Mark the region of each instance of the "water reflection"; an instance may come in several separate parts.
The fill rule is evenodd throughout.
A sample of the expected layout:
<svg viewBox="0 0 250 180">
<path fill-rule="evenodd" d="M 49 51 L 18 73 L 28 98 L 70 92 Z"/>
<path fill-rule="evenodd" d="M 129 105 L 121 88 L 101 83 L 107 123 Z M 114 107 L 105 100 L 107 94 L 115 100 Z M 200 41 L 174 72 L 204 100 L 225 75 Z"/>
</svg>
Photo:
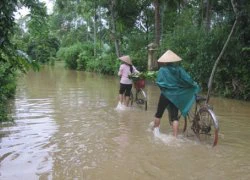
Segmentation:
<svg viewBox="0 0 250 180">
<path fill-rule="evenodd" d="M 51 106 L 51 99 L 30 99 L 20 94 L 20 97 L 16 98 L 15 115 L 14 113 L 15 124 L 7 123 L 3 124 L 1 130 L 1 134 L 5 134 L 5 137 L 1 137 L 1 147 L 0 151 L 1 157 L 1 179 L 17 179 L 21 177 L 24 179 L 36 179 L 37 176 L 47 176 L 53 165 L 53 160 L 51 154 L 56 147 L 56 144 L 50 142 L 50 140 L 57 128 L 52 116 L 53 115 L 53 111 L 50 106 Z M 25 167 L 25 171 L 21 169 Z"/>
<path fill-rule="evenodd" d="M 148 95 L 148 112 L 136 106 L 123 111 L 116 110 L 119 81 L 116 77 L 99 75 L 91 73 L 66 70 L 61 67 L 45 67 L 39 72 L 31 72 L 20 79 L 15 102 L 14 115 L 15 123 L 2 125 L 1 132 L 1 147 L 0 152 L 1 158 L 0 179 L 82 179 L 86 180 L 99 179 L 105 180 L 116 179 L 170 179 L 178 180 L 187 179 L 203 179 L 207 180 L 214 179 L 249 179 L 250 161 L 249 149 L 250 115 L 250 103 L 220 98 L 212 98 L 211 102 L 214 106 L 215 112 L 220 122 L 220 130 L 219 145 L 215 148 L 203 145 L 193 139 L 182 135 L 176 140 L 171 136 L 172 132 L 167 120 L 167 114 L 164 114 L 161 126 L 162 138 L 154 138 L 149 126 L 155 112 L 159 94 L 159 89 L 152 84 L 145 87 Z M 20 170 L 21 167 L 26 171 Z"/>
</svg>

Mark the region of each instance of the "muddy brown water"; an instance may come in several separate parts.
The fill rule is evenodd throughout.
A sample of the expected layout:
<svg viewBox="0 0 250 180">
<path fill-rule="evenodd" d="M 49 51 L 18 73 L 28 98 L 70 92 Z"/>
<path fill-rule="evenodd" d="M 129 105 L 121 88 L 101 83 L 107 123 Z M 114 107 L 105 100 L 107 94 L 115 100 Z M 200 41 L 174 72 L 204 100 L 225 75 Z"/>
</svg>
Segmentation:
<svg viewBox="0 0 250 180">
<path fill-rule="evenodd" d="M 219 144 L 215 148 L 202 144 L 181 134 L 176 140 L 171 136 L 172 132 L 165 112 L 161 125 L 162 138 L 155 138 L 148 125 L 153 119 L 159 95 L 159 89 L 153 84 L 149 83 L 146 87 L 148 98 L 148 111 L 144 111 L 142 107 L 134 105 L 130 108 L 125 110 L 116 110 L 119 81 L 117 77 L 100 75 L 92 73 L 66 70 L 62 65 L 53 67 L 43 67 L 40 72 L 30 72 L 19 79 L 16 96 L 13 105 L 13 112 L 14 122 L 1 124 L 0 135 L 0 180 L 7 180 L 23 179 L 28 180 L 44 179 L 63 180 L 164 180 L 201 180 L 236 180 L 250 180 L 250 103 L 241 101 L 219 98 L 211 98 L 210 102 L 213 106 L 220 124 Z"/>
</svg>

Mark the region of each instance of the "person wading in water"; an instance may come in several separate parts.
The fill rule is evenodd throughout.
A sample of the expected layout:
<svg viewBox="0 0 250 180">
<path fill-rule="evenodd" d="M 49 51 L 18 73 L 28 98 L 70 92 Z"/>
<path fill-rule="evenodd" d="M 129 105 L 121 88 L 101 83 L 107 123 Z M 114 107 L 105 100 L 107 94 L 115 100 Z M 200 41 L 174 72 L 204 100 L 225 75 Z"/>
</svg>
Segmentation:
<svg viewBox="0 0 250 180">
<path fill-rule="evenodd" d="M 161 133 L 159 131 L 160 121 L 166 108 L 168 109 L 169 119 L 170 124 L 173 129 L 173 136 L 177 138 L 179 121 L 178 114 L 179 109 L 182 115 L 182 116 L 186 117 L 193 104 L 195 100 L 195 96 L 200 90 L 200 88 L 196 82 L 192 80 L 191 76 L 180 66 L 179 66 L 178 62 L 182 60 L 180 57 L 170 50 L 168 50 L 157 60 L 161 66 L 158 73 L 156 83 L 161 91 L 160 97 L 158 103 L 157 110 L 155 114 L 153 129 L 154 134 L 157 136 Z"/>
<path fill-rule="evenodd" d="M 120 84 L 119 95 L 119 99 L 118 106 L 116 107 L 120 107 L 124 106 L 128 107 L 129 103 L 129 100 L 132 87 L 132 83 L 133 83 L 131 79 L 129 79 L 129 75 L 130 75 L 133 73 L 139 73 L 139 72 L 132 64 L 132 62 L 130 56 L 126 55 L 126 56 L 119 57 L 119 60 L 121 60 L 122 64 L 121 64 L 118 72 L 118 76 L 120 76 Z"/>
</svg>

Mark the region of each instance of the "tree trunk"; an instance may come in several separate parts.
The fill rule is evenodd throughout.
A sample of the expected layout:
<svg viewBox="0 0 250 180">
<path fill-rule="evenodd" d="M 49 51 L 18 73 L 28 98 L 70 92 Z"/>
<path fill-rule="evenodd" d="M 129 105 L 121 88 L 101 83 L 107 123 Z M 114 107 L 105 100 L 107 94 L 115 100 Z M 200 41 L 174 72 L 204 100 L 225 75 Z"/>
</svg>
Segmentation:
<svg viewBox="0 0 250 180">
<path fill-rule="evenodd" d="M 112 30 L 111 35 L 113 37 L 111 37 L 115 44 L 115 48 L 117 57 L 120 57 L 121 56 L 119 43 L 119 39 L 117 39 L 116 25 L 115 22 L 115 13 L 114 8 L 115 4 L 115 0 L 111 0 L 110 6 L 111 16 L 111 28 L 112 28 L 111 32 Z"/>
<path fill-rule="evenodd" d="M 160 35 L 160 39 L 163 39 L 163 36 L 164 32 L 163 32 L 165 24 L 164 25 L 165 15 L 164 17 L 167 5 L 166 3 L 162 3 L 162 8 L 160 13 L 162 14 L 160 16 L 161 20 L 160 18 L 161 24 L 160 23 L 161 27 L 160 32 L 161 30 Z"/>
<path fill-rule="evenodd" d="M 206 3 L 206 12 L 205 23 L 205 27 L 207 31 L 210 31 L 211 21 L 211 5 L 210 0 L 207 0 Z"/>
<path fill-rule="evenodd" d="M 201 11 L 201 20 L 199 25 L 202 27 L 204 19 L 204 0 L 201 0 L 201 5 L 200 3 Z"/>
<path fill-rule="evenodd" d="M 160 7 L 159 0 L 154 0 L 155 14 L 155 42 L 157 45 L 158 47 L 160 44 L 160 38 L 161 34 L 160 29 Z"/>
<path fill-rule="evenodd" d="M 94 3 L 94 57 L 96 57 L 96 47 L 97 33 L 97 27 L 96 29 L 97 23 L 97 17 L 96 8 L 97 10 L 96 5 L 96 0 Z"/>
</svg>

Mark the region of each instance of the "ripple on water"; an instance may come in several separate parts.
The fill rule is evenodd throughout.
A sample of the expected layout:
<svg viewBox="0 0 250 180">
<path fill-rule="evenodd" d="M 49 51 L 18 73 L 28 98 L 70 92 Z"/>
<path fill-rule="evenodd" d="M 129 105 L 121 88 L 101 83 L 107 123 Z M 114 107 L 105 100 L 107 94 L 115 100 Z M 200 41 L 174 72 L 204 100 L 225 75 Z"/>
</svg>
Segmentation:
<svg viewBox="0 0 250 180">
<path fill-rule="evenodd" d="M 53 160 L 51 154 L 56 147 L 56 145 L 50 142 L 51 137 L 57 131 L 57 127 L 52 117 L 52 110 L 50 106 L 50 99 L 35 99 L 28 100 L 20 99 L 16 99 L 16 114 L 14 115 L 15 123 L 1 128 L 0 133 L 4 134 L 1 140 L 1 147 L 0 152 L 1 162 L 0 179 L 18 179 L 18 177 L 22 177 L 24 179 L 37 179 L 37 174 L 45 174 L 51 172 Z M 25 172 L 19 169 L 21 168 L 25 169 Z"/>
<path fill-rule="evenodd" d="M 148 100 L 149 104 L 147 112 L 135 105 L 131 108 L 119 111 L 113 110 L 117 104 L 117 96 L 119 80 L 110 77 L 100 78 L 92 74 L 88 76 L 85 72 L 64 70 L 63 68 L 58 69 L 54 68 L 44 69 L 38 73 L 32 73 L 20 83 L 24 86 L 17 94 L 15 119 L 16 123 L 3 127 L 0 131 L 2 139 L 0 152 L 1 158 L 0 179 L 62 179 L 158 179 L 179 180 L 202 179 L 206 180 L 215 179 L 249 179 L 249 129 L 250 125 L 249 104 L 242 105 L 236 102 L 224 101 L 219 100 L 215 106 L 221 127 L 219 143 L 215 149 L 199 143 L 191 137 L 180 136 L 176 139 L 173 138 L 167 119 L 167 112 L 162 120 L 160 138 L 155 138 L 152 132 L 147 131 L 148 123 L 152 121 L 159 96 L 159 89 L 155 86 L 147 86 Z"/>
</svg>

